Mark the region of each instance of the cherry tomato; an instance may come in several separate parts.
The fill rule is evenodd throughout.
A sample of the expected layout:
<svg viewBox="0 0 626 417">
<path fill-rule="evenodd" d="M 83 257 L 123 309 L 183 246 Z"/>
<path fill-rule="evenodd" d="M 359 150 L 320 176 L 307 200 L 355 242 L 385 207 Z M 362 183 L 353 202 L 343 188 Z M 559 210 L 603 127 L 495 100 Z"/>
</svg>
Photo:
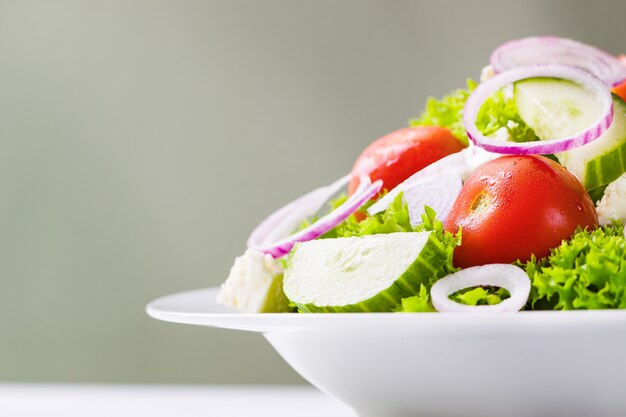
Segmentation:
<svg viewBox="0 0 626 417">
<path fill-rule="evenodd" d="M 461 229 L 461 246 L 457 247 L 454 254 L 454 265 L 461 268 L 492 263 L 512 263 L 519 259 L 523 262 L 529 260 L 532 254 L 539 258 L 549 255 L 550 249 L 559 245 L 563 239 L 570 239 L 577 227 L 594 228 L 598 225 L 597 213 L 591 199 L 578 179 L 558 163 L 541 156 L 504 156 L 490 162 L 476 170 L 465 183 L 445 223 L 445 230 L 456 233 Z"/>
<path fill-rule="evenodd" d="M 435 126 L 421 126 L 410 128 L 404 128 L 385 135 L 372 143 L 364 150 L 356 161 L 352 170 L 352 179 L 348 188 L 350 194 L 354 193 L 359 183 L 359 176 L 368 175 L 372 181 L 382 180 L 384 189 L 391 190 L 413 174 L 434 162 L 450 154 L 460 151 L 465 146 L 447 129 Z"/>
</svg>

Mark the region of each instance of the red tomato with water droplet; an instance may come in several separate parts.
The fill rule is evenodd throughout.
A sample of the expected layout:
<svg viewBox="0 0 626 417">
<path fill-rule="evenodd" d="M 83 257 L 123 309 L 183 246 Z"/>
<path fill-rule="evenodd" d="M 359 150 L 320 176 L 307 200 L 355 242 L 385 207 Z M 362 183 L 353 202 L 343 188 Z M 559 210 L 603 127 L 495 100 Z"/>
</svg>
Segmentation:
<svg viewBox="0 0 626 417">
<path fill-rule="evenodd" d="M 542 156 L 531 155 L 527 156 L 503 156 L 484 165 L 475 171 L 465 183 L 445 223 L 445 230 L 456 234 L 461 229 L 462 243 L 454 252 L 454 265 L 462 268 L 493 263 L 511 263 L 517 260 L 524 262 L 530 259 L 533 254 L 538 258 L 546 256 L 565 239 L 570 239 L 577 227 L 593 229 L 599 224 L 594 204 L 578 179 L 560 164 Z"/>
<path fill-rule="evenodd" d="M 372 181 L 382 180 L 384 189 L 391 190 L 413 174 L 445 156 L 455 153 L 463 149 L 464 145 L 447 129 L 435 126 L 418 126 L 420 127 L 404 128 L 388 134 L 371 143 L 361 154 L 354 164 L 352 171 L 352 179 L 349 185 L 348 191 L 352 195 L 358 186 L 360 176 L 368 175 Z"/>
</svg>

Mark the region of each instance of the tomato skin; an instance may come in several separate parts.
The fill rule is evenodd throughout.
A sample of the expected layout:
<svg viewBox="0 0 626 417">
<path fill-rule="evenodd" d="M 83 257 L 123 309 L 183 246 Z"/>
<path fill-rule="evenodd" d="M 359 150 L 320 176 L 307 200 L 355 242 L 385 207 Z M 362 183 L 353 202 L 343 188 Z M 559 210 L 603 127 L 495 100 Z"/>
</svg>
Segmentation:
<svg viewBox="0 0 626 417">
<path fill-rule="evenodd" d="M 503 156 L 484 165 L 473 173 L 463 187 L 445 223 L 445 230 L 454 233 L 461 229 L 462 244 L 454 250 L 454 266 L 462 268 L 493 263 L 511 263 L 517 260 L 524 262 L 530 259 L 533 253 L 538 259 L 550 254 L 550 249 L 559 245 L 563 239 L 570 239 L 577 227 L 594 229 L 599 223 L 593 202 L 578 179 L 561 165 L 543 156 L 529 155 L 525 156 Z"/>
<path fill-rule="evenodd" d="M 625 81 L 613 87 L 612 90 L 613 93 L 618 96 L 624 101 L 626 101 L 626 81 Z"/>
<path fill-rule="evenodd" d="M 348 187 L 349 195 L 353 194 L 358 186 L 360 176 L 368 175 L 372 181 L 382 180 L 384 189 L 391 190 L 413 174 L 434 162 L 448 155 L 462 150 L 465 146 L 447 129 L 435 126 L 420 126 L 411 128 L 404 128 L 390 133 L 378 139 L 365 148 L 354 164 L 352 171 L 352 179 Z"/>
<path fill-rule="evenodd" d="M 612 88 L 612 92 L 623 100 L 626 101 L 626 81 L 625 81 Z M 618 58 L 621 62 L 622 64 L 626 65 L 626 55 L 619 55 Z"/>
</svg>

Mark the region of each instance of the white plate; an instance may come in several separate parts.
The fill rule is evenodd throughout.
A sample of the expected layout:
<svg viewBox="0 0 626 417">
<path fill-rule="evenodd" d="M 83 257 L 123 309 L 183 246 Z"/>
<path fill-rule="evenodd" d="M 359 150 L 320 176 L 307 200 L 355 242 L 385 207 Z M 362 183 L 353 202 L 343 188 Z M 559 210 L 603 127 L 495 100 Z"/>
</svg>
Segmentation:
<svg viewBox="0 0 626 417">
<path fill-rule="evenodd" d="M 612 417 L 623 416 L 626 408 L 626 311 L 616 310 L 560 312 L 553 311 L 506 314 L 404 314 L 382 313 L 330 314 L 238 314 L 215 303 L 217 287 L 167 296 L 149 303 L 147 310 L 151 316 L 165 321 L 261 332 L 292 367 L 321 390 L 349 404 L 362 416 L 383 417 L 429 416 L 484 417 Z"/>
</svg>

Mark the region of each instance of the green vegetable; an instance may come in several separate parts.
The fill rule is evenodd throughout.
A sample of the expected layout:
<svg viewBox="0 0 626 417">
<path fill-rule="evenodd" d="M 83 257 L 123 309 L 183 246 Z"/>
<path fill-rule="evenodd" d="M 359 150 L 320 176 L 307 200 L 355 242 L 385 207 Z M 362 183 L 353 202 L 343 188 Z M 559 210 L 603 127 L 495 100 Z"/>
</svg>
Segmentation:
<svg viewBox="0 0 626 417">
<path fill-rule="evenodd" d="M 408 208 L 403 199 L 401 192 L 398 195 L 386 210 L 377 214 L 370 216 L 364 208 L 360 211 L 366 215 L 366 218 L 360 222 L 353 216 L 351 216 L 343 222 L 319 238 L 333 238 L 370 235 L 377 234 L 385 234 L 397 232 L 411 232 L 415 231 L 412 227 L 410 221 Z"/>
<path fill-rule="evenodd" d="M 404 277 L 411 282 L 412 291 L 398 292 L 396 286 L 368 299 L 342 305 L 324 305 L 301 301 L 302 293 L 291 293 L 292 301 L 302 312 L 315 311 L 404 311 L 408 312 L 427 311 L 434 311 L 430 303 L 428 294 L 431 286 L 437 279 L 456 271 L 452 263 L 453 249 L 460 244 L 460 235 L 456 237 L 444 231 L 443 224 L 436 219 L 436 213 L 429 207 L 425 207 L 425 212 L 422 216 L 423 223 L 415 229 L 410 224 L 408 208 L 400 193 L 386 210 L 371 216 L 364 211 L 366 218 L 360 222 L 352 215 L 335 228 L 316 240 L 332 239 L 336 241 L 347 238 L 404 232 L 432 232 L 417 262 L 420 267 L 406 265 L 402 271 L 396 271 L 396 275 Z M 318 247 L 304 243 L 296 246 L 287 263 L 288 280 L 294 280 L 294 262 L 307 262 L 305 252 L 305 259 L 296 259 L 298 250 L 311 251 L 325 251 L 324 246 Z M 311 268 L 305 267 L 295 272 L 296 280 L 306 279 L 302 271 L 307 271 Z M 335 275 L 339 276 L 344 273 L 336 270 L 324 271 L 325 276 Z M 343 196 L 332 203 L 331 207 L 342 203 Z M 321 265 L 318 261 L 326 255 L 316 255 L 316 265 Z M 351 244 L 353 250 L 358 250 L 359 245 Z M 408 260 L 404 260 L 396 260 L 395 265 Z M 400 252 L 406 248 L 398 247 L 396 251 Z M 426 268 L 423 260 L 432 267 Z M 308 291 L 304 286 L 304 297 Z M 344 247 L 339 252 L 347 252 Z M 300 288 L 301 283 L 295 286 Z"/>
<path fill-rule="evenodd" d="M 422 223 L 415 229 L 418 231 L 429 231 L 433 232 L 437 239 L 442 242 L 445 249 L 446 257 L 446 261 L 441 268 L 441 272 L 437 275 L 437 279 L 458 271 L 453 264 L 453 255 L 455 247 L 461 245 L 461 231 L 458 232 L 456 236 L 448 232 L 444 231 L 443 223 L 436 219 L 436 212 L 431 208 L 426 205 L 424 214 L 422 214 Z M 419 293 L 413 296 L 402 299 L 402 304 L 394 311 L 399 312 L 432 312 L 436 311 L 430 301 L 429 292 L 434 280 L 426 285 L 421 284 Z"/>
<path fill-rule="evenodd" d="M 602 108 L 599 102 L 590 91 L 572 82 L 545 78 L 533 78 L 515 83 L 515 97 L 520 114 L 541 139 L 562 138 L 576 134 L 587 128 L 602 116 Z M 585 145 L 556 155 L 560 163 L 574 173 L 581 181 L 588 191 L 593 191 L 593 198 L 597 199 L 602 196 L 603 187 L 620 177 L 626 170 L 626 104 L 620 97 L 613 95 L 614 118 L 610 128 L 595 140 Z"/>
<path fill-rule="evenodd" d="M 529 307 L 536 309 L 551 309 L 560 310 L 626 308 L 626 240 L 623 234 L 623 226 L 616 221 L 613 225 L 591 231 L 578 231 L 570 241 L 565 241 L 552 251 L 551 255 L 537 263 L 531 261 L 525 266 L 532 283 Z"/>
<path fill-rule="evenodd" d="M 422 223 L 416 227 L 416 231 L 432 231 L 438 240 L 442 243 L 445 248 L 446 254 L 446 262 L 443 266 L 443 274 L 438 276 L 439 279 L 444 276 L 455 272 L 460 269 L 453 266 L 453 256 L 455 248 L 461 244 L 462 236 L 462 232 L 460 229 L 455 236 L 451 233 L 444 230 L 444 226 L 442 222 L 436 219 L 436 213 L 431 207 L 425 206 L 425 213 L 421 215 Z"/>
<path fill-rule="evenodd" d="M 501 89 L 487 100 L 482 105 L 477 117 L 476 124 L 477 128 L 486 136 L 494 135 L 501 127 L 506 129 L 510 140 L 514 142 L 525 142 L 538 141 L 539 139 L 535 133 L 524 121 L 520 116 L 515 98 L 505 93 L 505 89 Z"/>
<path fill-rule="evenodd" d="M 467 89 L 459 89 L 452 92 L 447 95 L 440 100 L 431 97 L 428 99 L 424 110 L 419 117 L 409 121 L 409 125 L 413 127 L 418 126 L 439 126 L 447 128 L 451 131 L 454 136 L 466 145 L 470 142 L 469 141 L 462 119 L 464 105 L 472 91 L 476 88 L 477 83 L 468 78 L 467 85 Z"/>
<path fill-rule="evenodd" d="M 296 305 L 301 312 L 344 312 L 395 311 L 403 299 L 419 293 L 421 286 L 430 287 L 435 280 L 444 273 L 444 266 L 447 262 L 447 251 L 434 232 L 409 232 L 356 236 L 344 238 L 313 240 L 296 244 L 290 256 L 289 263 L 284 276 L 284 292 L 292 303 Z"/>
<path fill-rule="evenodd" d="M 490 287 L 477 287 L 473 288 L 462 290 L 449 297 L 459 303 L 473 306 L 482 305 L 493 305 L 498 304 L 510 296 L 509 292 L 504 288 Z"/>
<path fill-rule="evenodd" d="M 397 312 L 413 313 L 416 312 L 436 312 L 430 301 L 429 291 L 424 284 L 420 284 L 420 290 L 418 294 L 414 296 L 409 297 L 401 299 L 401 305 L 394 311 Z"/>
<path fill-rule="evenodd" d="M 444 231 L 443 223 L 437 219 L 435 211 L 426 205 L 424 214 L 421 215 L 422 223 L 415 228 L 411 226 L 407 204 L 403 201 L 403 193 L 399 193 L 387 209 L 372 216 L 363 211 L 367 217 L 360 222 L 351 216 L 336 227 L 319 238 L 340 238 L 378 234 L 384 234 L 400 232 L 427 232 L 432 231 L 446 249 L 447 260 L 443 267 L 446 275 L 459 270 L 452 265 L 453 249 L 460 244 L 461 238 L 460 231 L 456 236 Z"/>
<path fill-rule="evenodd" d="M 509 292 L 504 288 L 488 287 L 477 287 L 468 289 L 462 290 L 450 296 L 450 298 L 459 303 L 473 306 L 482 305 L 493 305 L 498 304 L 510 296 Z M 419 294 L 414 296 L 403 299 L 401 305 L 396 311 L 399 312 L 432 312 L 436 311 L 433 307 L 430 301 L 429 291 L 426 286 L 421 285 Z"/>
</svg>

